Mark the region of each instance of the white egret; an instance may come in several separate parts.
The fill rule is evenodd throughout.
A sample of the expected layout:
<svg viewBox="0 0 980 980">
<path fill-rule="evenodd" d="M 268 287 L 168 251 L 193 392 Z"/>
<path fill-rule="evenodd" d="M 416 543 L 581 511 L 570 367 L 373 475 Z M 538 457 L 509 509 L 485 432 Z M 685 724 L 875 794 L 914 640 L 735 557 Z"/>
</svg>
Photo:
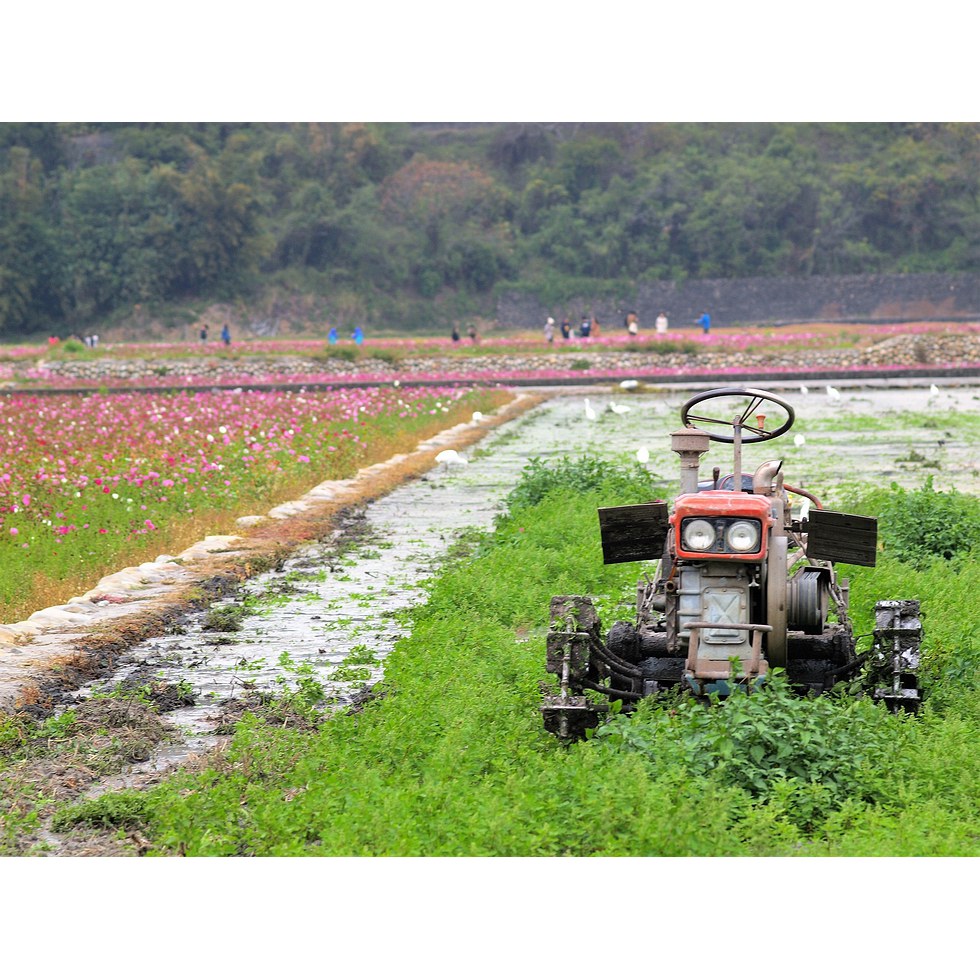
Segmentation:
<svg viewBox="0 0 980 980">
<path fill-rule="evenodd" d="M 811 503 L 810 499 L 804 499 L 799 511 L 799 518 L 802 522 L 808 520 Z"/>
<path fill-rule="evenodd" d="M 826 392 L 829 398 L 833 401 L 840 401 L 841 397 L 840 391 L 832 385 L 826 385 Z"/>
<path fill-rule="evenodd" d="M 934 383 L 930 385 L 930 397 L 935 396 L 939 394 L 941 390 Z"/>
<path fill-rule="evenodd" d="M 607 407 L 607 411 L 610 411 L 618 415 L 622 415 L 631 411 L 630 407 L 622 404 L 617 404 L 611 401 L 610 402 Z"/>
<path fill-rule="evenodd" d="M 585 397 L 585 414 L 586 418 L 590 421 L 595 421 L 597 417 L 595 410 L 591 407 L 589 399 Z"/>
<path fill-rule="evenodd" d="M 619 386 L 621 389 L 628 390 L 635 389 L 640 383 L 636 380 L 629 379 L 621 381 Z"/>
<path fill-rule="evenodd" d="M 806 395 L 809 393 L 809 388 L 805 385 L 801 385 L 799 390 L 801 394 Z"/>
<path fill-rule="evenodd" d="M 436 462 L 442 464 L 447 468 L 453 466 L 468 465 L 468 460 L 461 456 L 457 451 L 450 449 L 439 451 L 435 458 Z"/>
<path fill-rule="evenodd" d="M 645 465 L 649 462 L 650 456 L 649 450 L 645 447 L 641 447 L 636 450 L 636 457 L 638 462 Z"/>
</svg>

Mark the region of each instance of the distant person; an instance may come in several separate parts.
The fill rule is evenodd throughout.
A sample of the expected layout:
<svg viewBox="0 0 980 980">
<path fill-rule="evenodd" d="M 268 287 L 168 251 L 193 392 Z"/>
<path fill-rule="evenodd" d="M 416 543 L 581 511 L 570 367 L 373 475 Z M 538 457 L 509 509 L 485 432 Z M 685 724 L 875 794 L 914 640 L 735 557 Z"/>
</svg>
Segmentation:
<svg viewBox="0 0 980 980">
<path fill-rule="evenodd" d="M 209 329 L 208 324 L 204 323 L 200 329 L 199 337 L 202 343 L 206 343 L 208 339 L 208 335 Z"/>
<path fill-rule="evenodd" d="M 655 329 L 657 334 L 666 334 L 668 329 L 668 319 L 665 312 L 661 311 L 658 315 L 655 322 Z"/>
<path fill-rule="evenodd" d="M 566 340 L 570 339 L 571 335 L 571 326 L 569 320 L 565 317 L 560 326 L 560 331 L 563 339 Z"/>
<path fill-rule="evenodd" d="M 591 328 L 590 333 L 592 337 L 599 337 L 601 332 L 601 326 L 599 321 L 597 317 L 593 317 L 591 321 Z"/>
<path fill-rule="evenodd" d="M 454 325 L 451 332 L 451 338 L 454 345 L 459 343 L 461 336 L 458 327 Z"/>
<path fill-rule="evenodd" d="M 633 337 L 637 336 L 639 329 L 638 315 L 635 311 L 631 311 L 626 315 L 625 324 L 628 334 Z"/>
<path fill-rule="evenodd" d="M 356 326 L 351 336 L 355 343 L 359 346 L 363 343 L 364 339 L 364 332 L 360 326 Z"/>
<path fill-rule="evenodd" d="M 230 345 L 231 340 L 231 336 L 230 329 L 228 324 L 224 324 L 222 328 L 221 335 L 222 340 L 226 346 Z"/>
<path fill-rule="evenodd" d="M 93 332 L 92 337 L 92 342 L 91 346 L 94 348 L 98 346 L 99 339 L 99 335 Z"/>
<path fill-rule="evenodd" d="M 710 330 L 711 323 L 711 319 L 707 311 L 703 311 L 701 316 L 697 322 L 699 326 L 701 326 L 704 335 L 708 335 Z"/>
<path fill-rule="evenodd" d="M 553 318 L 549 316 L 546 321 L 544 329 L 544 334 L 547 344 L 553 344 L 555 335 L 555 322 Z"/>
<path fill-rule="evenodd" d="M 87 334 L 83 340 L 85 346 L 89 347 L 93 347 L 92 336 Z"/>
<path fill-rule="evenodd" d="M 328 333 L 328 344 L 332 345 L 337 344 L 338 340 L 338 332 L 336 327 L 331 327 Z"/>
<path fill-rule="evenodd" d="M 467 334 L 470 340 L 473 344 L 479 344 L 479 336 L 475 327 L 472 323 L 468 328 Z"/>
<path fill-rule="evenodd" d="M 579 329 L 579 336 L 582 338 L 588 338 L 591 333 L 592 325 L 591 320 L 587 317 L 583 317 Z"/>
</svg>

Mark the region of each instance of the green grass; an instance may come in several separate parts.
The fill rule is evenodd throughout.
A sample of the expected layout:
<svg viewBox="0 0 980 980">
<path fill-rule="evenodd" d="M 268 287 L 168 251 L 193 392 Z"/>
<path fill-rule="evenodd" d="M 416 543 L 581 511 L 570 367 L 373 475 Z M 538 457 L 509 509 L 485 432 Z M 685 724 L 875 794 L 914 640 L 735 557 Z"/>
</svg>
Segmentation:
<svg viewBox="0 0 980 980">
<path fill-rule="evenodd" d="M 918 568 L 886 555 L 877 569 L 849 569 L 858 631 L 870 629 L 870 610 L 879 598 L 918 598 L 923 602 L 929 694 L 919 717 L 896 717 L 866 700 L 826 698 L 815 704 L 791 697 L 777 682 L 766 692 L 712 707 L 668 698 L 629 717 L 616 717 L 593 739 L 566 747 L 544 732 L 538 711 L 549 598 L 560 593 L 593 594 L 613 605 L 634 588 L 639 565 L 602 566 L 595 507 L 650 499 L 655 489 L 636 472 L 617 471 L 612 479 L 590 481 L 588 463 L 565 465 L 575 493 L 532 466 L 507 515 L 432 583 L 430 600 L 412 613 L 412 630 L 387 659 L 381 695 L 356 713 L 328 719 L 314 733 L 277 729 L 251 715 L 240 725 L 226 760 L 204 773 L 182 775 L 134 803 L 118 807 L 127 828 L 136 814 L 156 852 L 207 855 L 455 855 L 475 856 L 620 855 L 974 855 L 980 853 L 980 654 L 976 646 L 977 528 L 972 528 L 972 553 L 953 561 L 933 557 Z M 78 811 L 78 820 L 104 819 L 114 806 L 108 800 L 95 813 Z"/>
<path fill-rule="evenodd" d="M 940 430 L 966 438 L 980 436 L 980 414 L 960 411 L 950 411 L 938 418 L 935 413 L 909 410 L 886 411 L 872 415 L 849 414 L 843 419 L 831 414 L 806 419 L 806 433 L 839 431 L 843 422 L 849 435 L 863 432 L 874 433 L 890 431 Z"/>
</svg>

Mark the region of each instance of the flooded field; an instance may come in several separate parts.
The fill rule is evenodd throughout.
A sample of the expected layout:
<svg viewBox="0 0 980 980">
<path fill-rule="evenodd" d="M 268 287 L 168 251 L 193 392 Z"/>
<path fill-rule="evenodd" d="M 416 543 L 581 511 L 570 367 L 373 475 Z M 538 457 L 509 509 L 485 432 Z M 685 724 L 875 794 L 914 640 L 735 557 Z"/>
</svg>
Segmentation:
<svg viewBox="0 0 980 980">
<path fill-rule="evenodd" d="M 222 705 L 246 692 L 292 690 L 303 684 L 321 684 L 327 704 L 344 710 L 383 675 L 385 659 L 405 629 L 403 612 L 426 599 L 425 582 L 467 528 L 488 528 L 528 460 L 586 453 L 610 459 L 642 456 L 672 494 L 676 488 L 678 465 L 669 448 L 669 433 L 680 427 L 679 410 L 691 391 L 664 389 L 645 393 L 612 388 L 561 394 L 492 432 L 483 442 L 350 516 L 331 540 L 297 551 L 280 570 L 250 579 L 233 603 L 226 599 L 186 619 L 169 634 L 139 644 L 122 657 L 115 675 L 77 694 L 79 699 L 126 684 L 162 681 L 179 687 L 188 702 L 166 714 L 182 733 L 177 742 L 133 768 L 133 773 L 161 769 L 220 740 Z M 822 383 L 802 392 L 799 385 L 781 392 L 798 413 L 794 429 L 779 440 L 745 448 L 746 472 L 766 459 L 783 458 L 786 480 L 833 503 L 838 485 L 870 480 L 916 487 L 931 475 L 937 488 L 979 492 L 980 387 L 827 390 Z M 703 477 L 716 465 L 729 472 L 732 447 L 716 444 L 702 462 Z"/>
</svg>

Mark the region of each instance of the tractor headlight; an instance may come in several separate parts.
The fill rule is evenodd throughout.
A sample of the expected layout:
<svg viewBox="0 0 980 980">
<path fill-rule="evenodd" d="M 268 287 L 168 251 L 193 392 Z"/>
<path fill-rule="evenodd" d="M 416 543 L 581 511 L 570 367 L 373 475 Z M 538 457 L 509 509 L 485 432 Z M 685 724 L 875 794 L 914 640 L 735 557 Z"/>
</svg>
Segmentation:
<svg viewBox="0 0 980 980">
<path fill-rule="evenodd" d="M 708 551 L 714 546 L 716 539 L 716 532 L 714 527 L 710 522 L 700 519 L 685 521 L 682 530 L 682 543 L 687 551 Z"/>
<path fill-rule="evenodd" d="M 756 522 L 740 520 L 733 523 L 726 530 L 725 539 L 727 547 L 732 552 L 748 553 L 758 551 L 760 536 L 760 528 Z"/>
</svg>

